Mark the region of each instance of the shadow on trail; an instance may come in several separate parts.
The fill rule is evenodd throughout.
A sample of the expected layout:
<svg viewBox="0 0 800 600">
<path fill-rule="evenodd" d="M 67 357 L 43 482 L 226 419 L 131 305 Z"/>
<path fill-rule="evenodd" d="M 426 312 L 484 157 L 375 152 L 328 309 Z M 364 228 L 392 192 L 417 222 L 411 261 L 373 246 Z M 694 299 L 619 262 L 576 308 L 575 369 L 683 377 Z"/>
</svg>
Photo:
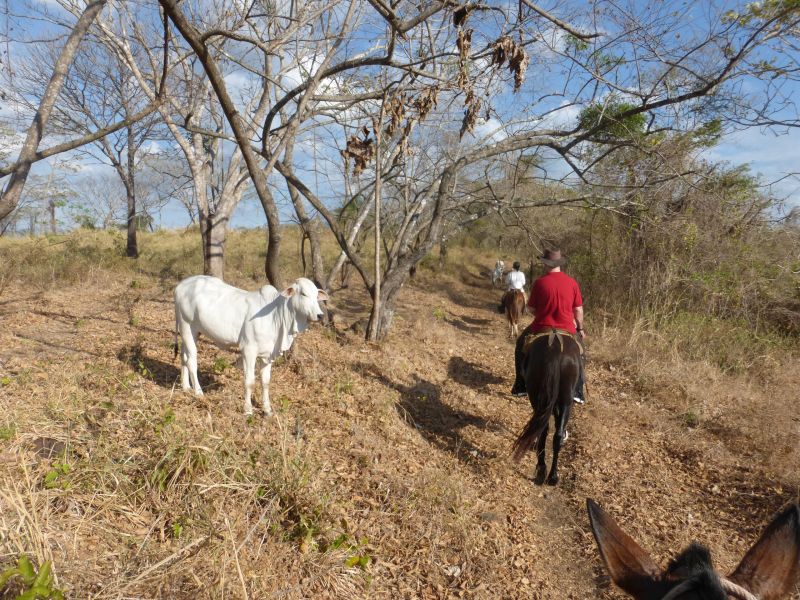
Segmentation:
<svg viewBox="0 0 800 600">
<path fill-rule="evenodd" d="M 462 437 L 460 430 L 470 425 L 483 429 L 496 429 L 497 425 L 479 416 L 457 410 L 442 402 L 441 393 L 437 385 L 414 374 L 414 382 L 409 386 L 390 380 L 373 365 L 362 364 L 359 369 L 361 373 L 400 393 L 401 397 L 395 407 L 399 415 L 418 430 L 425 440 L 440 449 L 453 455 L 464 464 L 477 471 L 482 471 L 481 458 L 495 458 L 494 453 L 483 451 Z"/>
<path fill-rule="evenodd" d="M 478 334 L 486 332 L 486 327 L 480 327 L 467 323 L 465 319 L 457 317 L 453 318 L 446 318 L 445 321 L 448 324 L 463 332 L 473 334 Z"/>
<path fill-rule="evenodd" d="M 474 296 L 467 296 L 456 291 L 451 288 L 447 288 L 446 293 L 449 299 L 457 305 L 475 309 L 482 309 L 491 312 L 496 312 L 497 306 L 500 300 L 501 294 L 498 294 L 496 300 L 493 299 L 488 301 L 480 297 Z"/>
<path fill-rule="evenodd" d="M 135 372 L 143 377 L 156 383 L 160 386 L 171 390 L 174 385 L 176 390 L 180 390 L 180 359 L 177 357 L 175 364 L 148 357 L 141 345 L 135 344 L 129 347 L 123 347 L 117 354 L 117 359 L 126 364 Z M 221 387 L 215 376 L 207 374 L 198 368 L 198 375 L 203 391 L 211 391 Z"/>
<path fill-rule="evenodd" d="M 15 337 L 38 343 L 44 347 L 69 353 L 83 354 L 100 358 L 104 358 L 104 355 L 80 348 L 57 343 L 49 340 L 39 338 L 19 332 L 13 332 Z"/>
<path fill-rule="evenodd" d="M 460 357 L 455 356 L 450 358 L 448 365 L 448 376 L 455 381 L 472 389 L 477 390 L 483 390 L 487 385 L 503 383 L 504 379 L 477 364 L 467 361 Z"/>
</svg>

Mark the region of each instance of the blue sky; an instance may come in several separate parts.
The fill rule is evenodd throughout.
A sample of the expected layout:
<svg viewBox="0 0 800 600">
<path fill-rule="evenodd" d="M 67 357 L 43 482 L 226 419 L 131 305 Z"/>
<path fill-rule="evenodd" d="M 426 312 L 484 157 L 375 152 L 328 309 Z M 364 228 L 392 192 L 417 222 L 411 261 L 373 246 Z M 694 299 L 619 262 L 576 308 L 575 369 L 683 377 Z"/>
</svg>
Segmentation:
<svg viewBox="0 0 800 600">
<path fill-rule="evenodd" d="M 800 134 L 797 129 L 769 130 L 752 128 L 727 133 L 719 145 L 707 151 L 705 155 L 709 160 L 726 161 L 734 165 L 748 164 L 754 174 L 759 174 L 765 184 L 778 181 L 770 190 L 776 197 L 785 198 L 790 206 L 800 206 L 800 183 L 794 173 L 798 168 L 796 164 L 796 148 L 800 147 Z M 546 69 L 538 70 L 540 60 L 546 64 L 547 58 L 546 52 L 540 56 L 531 55 L 533 60 L 526 85 L 521 94 L 539 94 L 557 89 L 559 73 Z M 632 1 L 627 8 L 637 11 L 641 10 L 667 14 L 674 9 L 676 16 L 681 10 L 700 23 L 712 3 L 677 3 L 669 7 L 665 5 L 655 8 L 638 1 Z M 260 204 L 254 199 L 244 199 L 234 214 L 232 223 L 233 227 L 251 227 L 260 226 L 266 223 Z M 190 222 L 185 210 L 178 202 L 172 202 L 155 214 L 157 224 L 164 227 L 182 227 Z M 14 22 L 18 38 L 43 33 L 40 25 L 17 18 Z M 513 113 L 520 98 L 509 94 L 506 88 L 494 107 L 501 113 Z M 551 119 L 564 125 L 575 121 L 579 109 L 573 105 Z M 247 87 L 247 77 L 232 72 L 226 78 L 235 92 Z M 319 189 L 320 195 L 334 201 L 338 195 L 334 185 L 322 180 Z M 795 82 L 788 82 L 782 92 L 788 98 L 800 91 Z M 478 127 L 476 134 L 485 135 L 493 128 L 492 120 Z M 0 118 L 14 113 L 13 108 L 0 102 Z M 690 34 L 695 22 L 689 19 L 683 31 L 685 35 Z M 585 4 L 576 5 L 577 14 L 589 14 Z M 33 172 L 44 173 L 49 167 L 45 164 L 38 164 Z M 363 47 L 366 41 L 356 39 L 350 42 L 354 47 Z M 562 101 L 556 95 L 547 101 L 555 107 Z M 284 200 L 282 213 L 287 216 L 291 213 Z M 86 174 L 99 172 L 100 166 L 95 166 Z M 337 152 L 332 147 L 329 153 L 335 160 Z M 15 49 L 13 41 L 9 46 L 14 51 L 22 52 L 23 48 Z M 0 31 L 6 25 L 0 14 Z M 339 129 L 332 136 L 342 138 L 342 133 Z M 733 7 L 744 3 L 724 3 Z M 298 156 L 303 156 L 303 149 L 298 147 Z M 20 32 L 20 27 L 28 27 L 28 31 Z M 546 105 L 539 102 L 537 111 Z"/>
</svg>

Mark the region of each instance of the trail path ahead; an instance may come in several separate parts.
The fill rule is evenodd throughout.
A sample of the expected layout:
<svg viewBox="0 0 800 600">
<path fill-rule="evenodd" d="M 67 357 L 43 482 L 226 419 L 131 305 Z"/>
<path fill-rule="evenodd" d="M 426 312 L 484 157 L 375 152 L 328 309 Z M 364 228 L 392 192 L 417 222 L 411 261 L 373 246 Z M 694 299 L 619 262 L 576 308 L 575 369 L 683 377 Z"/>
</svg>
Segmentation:
<svg viewBox="0 0 800 600">
<path fill-rule="evenodd" d="M 610 346 L 620 340 L 589 312 L 588 404 L 575 407 L 560 465 L 562 483 L 555 488 L 532 485 L 533 455 L 514 465 L 508 456 L 512 441 L 531 414 L 527 399 L 512 398 L 513 344 L 502 316 L 494 311 L 499 294 L 477 266 L 468 266 L 459 280 L 436 283 L 430 274 L 404 289 L 393 332 L 382 346 L 369 345 L 343 328 L 364 315 L 365 298 L 353 288 L 334 295 L 338 332 L 316 328 L 298 340 L 290 358 L 274 368 L 271 391 L 278 418 L 246 420 L 241 413 L 242 372 L 230 366 L 236 356 L 200 340 L 200 377 L 208 394 L 200 400 L 174 390 L 179 370 L 172 357 L 171 282 L 141 276 L 134 282 L 110 274 L 70 287 L 40 292 L 10 288 L 0 308 L 0 377 L 8 377 L 0 391 L 6 431 L 0 444 L 0 531 L 8 542 L 0 557 L 4 562 L 22 551 L 53 560 L 61 582 L 79 598 L 331 598 L 620 599 L 602 572 L 583 506 L 587 496 L 600 502 L 661 562 L 694 538 L 709 545 L 721 570 L 731 570 L 775 511 L 798 495 L 797 472 L 774 468 L 776 455 L 796 465 L 798 425 L 792 418 L 776 418 L 745 389 L 731 392 L 720 406 L 706 407 L 698 424 L 685 415 L 697 389 L 652 385 L 618 359 Z M 64 459 L 71 465 L 49 488 L 41 482 Z M 754 410 L 770 417 L 770 429 L 747 419 Z M 41 452 L 44 444 L 65 449 L 58 459 Z"/>
</svg>

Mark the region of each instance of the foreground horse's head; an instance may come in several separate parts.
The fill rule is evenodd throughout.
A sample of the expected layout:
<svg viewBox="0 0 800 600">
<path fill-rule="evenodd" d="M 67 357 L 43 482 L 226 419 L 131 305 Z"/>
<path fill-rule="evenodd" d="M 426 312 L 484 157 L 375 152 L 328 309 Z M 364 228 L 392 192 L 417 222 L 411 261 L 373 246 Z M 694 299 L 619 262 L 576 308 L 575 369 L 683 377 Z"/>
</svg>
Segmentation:
<svg viewBox="0 0 800 600">
<path fill-rule="evenodd" d="M 673 560 L 662 573 L 645 550 L 623 531 L 605 511 L 589 498 L 587 506 L 592 529 L 605 565 L 613 581 L 636 600 L 778 600 L 786 597 L 794 588 L 800 574 L 800 505 L 794 504 L 782 511 L 768 526 L 760 538 L 747 553 L 732 574 L 727 578 L 715 572 L 709 551 L 699 544 L 693 543 Z"/>
</svg>

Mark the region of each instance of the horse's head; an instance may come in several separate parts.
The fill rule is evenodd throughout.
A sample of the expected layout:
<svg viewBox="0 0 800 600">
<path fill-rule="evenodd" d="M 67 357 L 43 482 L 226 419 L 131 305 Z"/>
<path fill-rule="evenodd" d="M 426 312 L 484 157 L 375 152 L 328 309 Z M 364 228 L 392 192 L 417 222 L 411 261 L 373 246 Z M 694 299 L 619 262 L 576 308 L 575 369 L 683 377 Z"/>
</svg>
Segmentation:
<svg viewBox="0 0 800 600">
<path fill-rule="evenodd" d="M 623 531 L 605 511 L 589 498 L 587 505 L 591 526 L 603 560 L 613 581 L 636 600 L 779 600 L 791 592 L 800 575 L 800 505 L 794 504 L 782 511 L 768 526 L 760 538 L 747 553 L 732 574 L 727 579 L 714 571 L 709 551 L 695 542 L 676 557 L 662 573 L 645 550 Z"/>
</svg>

